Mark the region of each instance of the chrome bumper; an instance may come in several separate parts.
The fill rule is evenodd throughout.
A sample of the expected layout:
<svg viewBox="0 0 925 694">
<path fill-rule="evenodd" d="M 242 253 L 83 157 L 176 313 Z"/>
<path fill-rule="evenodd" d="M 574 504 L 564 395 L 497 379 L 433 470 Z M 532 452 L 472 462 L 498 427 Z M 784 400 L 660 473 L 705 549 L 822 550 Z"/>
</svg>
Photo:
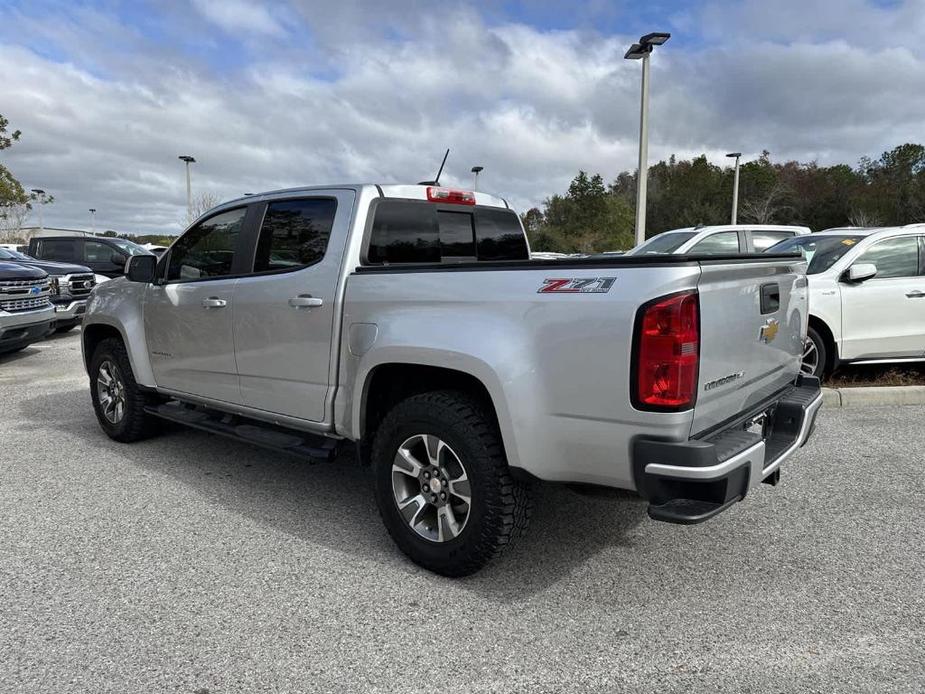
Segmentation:
<svg viewBox="0 0 925 694">
<path fill-rule="evenodd" d="M 822 394 L 818 378 L 800 376 L 795 385 L 761 410 L 734 422 L 728 428 L 707 437 L 678 442 L 637 439 L 634 445 L 633 467 L 638 491 L 650 501 L 649 514 L 654 519 L 677 523 L 699 523 L 721 512 L 746 496 L 747 492 L 762 482 L 777 484 L 781 465 L 811 437 L 822 401 Z"/>
<path fill-rule="evenodd" d="M 80 299 L 74 300 L 66 304 L 54 304 L 55 319 L 59 322 L 81 321 L 86 311 L 87 299 Z"/>
</svg>

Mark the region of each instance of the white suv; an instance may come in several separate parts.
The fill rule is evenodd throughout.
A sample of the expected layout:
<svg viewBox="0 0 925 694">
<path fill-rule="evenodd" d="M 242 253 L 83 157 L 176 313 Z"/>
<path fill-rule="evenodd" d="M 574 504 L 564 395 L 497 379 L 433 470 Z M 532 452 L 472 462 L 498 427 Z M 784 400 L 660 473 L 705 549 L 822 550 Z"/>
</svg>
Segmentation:
<svg viewBox="0 0 925 694">
<path fill-rule="evenodd" d="M 627 252 L 628 255 L 674 254 L 717 255 L 734 255 L 761 252 L 778 243 L 796 236 L 810 234 L 810 228 L 803 226 L 769 225 L 755 224 L 740 224 L 738 225 L 718 225 L 683 228 L 664 232 L 650 238 L 638 246 Z"/>
<path fill-rule="evenodd" d="M 810 320 L 803 367 L 805 373 L 822 376 L 841 363 L 869 363 L 925 360 L 925 223 L 900 227 L 878 228 L 836 228 L 782 242 L 769 250 L 780 253 L 801 249 L 809 263 L 807 270 L 810 294 Z"/>
</svg>

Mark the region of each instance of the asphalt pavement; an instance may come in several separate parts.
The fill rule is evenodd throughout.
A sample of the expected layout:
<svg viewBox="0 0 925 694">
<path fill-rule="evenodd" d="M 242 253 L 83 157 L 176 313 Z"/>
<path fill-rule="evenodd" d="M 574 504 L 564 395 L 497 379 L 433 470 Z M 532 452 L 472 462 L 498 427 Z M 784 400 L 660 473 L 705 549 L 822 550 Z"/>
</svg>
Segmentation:
<svg viewBox="0 0 925 694">
<path fill-rule="evenodd" d="M 176 430 L 140 444 L 124 445 L 107 440 L 94 420 L 76 332 L 0 359 L 0 692 L 113 693 L 355 692 L 924 692 L 925 677 L 925 406 L 829 409 L 821 414 L 815 438 L 784 468 L 779 487 L 763 486 L 725 514 L 702 525 L 687 527 L 651 522 L 641 501 L 626 493 L 583 495 L 565 487 L 540 486 L 532 529 L 504 558 L 474 577 L 457 581 L 435 576 L 409 563 L 393 546 L 376 514 L 370 473 L 351 461 L 311 466 L 204 433 Z"/>
</svg>

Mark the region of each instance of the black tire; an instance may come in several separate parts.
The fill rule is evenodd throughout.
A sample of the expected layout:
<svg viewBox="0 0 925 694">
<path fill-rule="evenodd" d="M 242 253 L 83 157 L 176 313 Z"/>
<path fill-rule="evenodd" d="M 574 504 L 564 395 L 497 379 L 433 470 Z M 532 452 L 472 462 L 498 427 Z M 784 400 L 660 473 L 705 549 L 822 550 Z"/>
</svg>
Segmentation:
<svg viewBox="0 0 925 694">
<path fill-rule="evenodd" d="M 383 419 L 374 436 L 371 456 L 375 475 L 377 504 L 387 530 L 400 549 L 413 561 L 424 568 L 446 576 L 459 577 L 475 573 L 498 555 L 527 527 L 532 509 L 530 489 L 528 485 L 512 478 L 495 420 L 478 400 L 459 391 L 435 391 L 412 396 L 396 404 Z M 400 446 L 409 438 L 421 434 L 438 437 L 452 449 L 468 475 L 471 493 L 467 520 L 458 535 L 450 540 L 435 542 L 420 536 L 403 518 L 393 492 L 392 465 Z"/>
<path fill-rule="evenodd" d="M 55 334 L 61 334 L 66 333 L 72 330 L 76 327 L 76 323 L 71 325 L 61 326 L 55 328 Z"/>
<path fill-rule="evenodd" d="M 135 380 L 125 346 L 119 338 L 109 338 L 100 342 L 93 354 L 90 365 L 90 388 L 93 407 L 101 427 L 108 436 L 116 441 L 128 443 L 146 438 L 158 432 L 159 419 L 143 411 L 146 406 L 157 403 L 157 398 L 153 394 L 139 387 Z M 112 422 L 105 415 L 101 404 L 98 383 L 100 368 L 106 362 L 114 367 L 116 377 L 120 379 L 123 390 L 124 411 L 118 421 Z"/>
<path fill-rule="evenodd" d="M 811 342 L 816 352 L 817 358 L 814 368 L 810 368 L 804 361 L 804 373 L 823 379 L 827 371 L 829 357 L 827 344 L 823 337 L 812 327 L 808 327 L 807 341 Z"/>
</svg>

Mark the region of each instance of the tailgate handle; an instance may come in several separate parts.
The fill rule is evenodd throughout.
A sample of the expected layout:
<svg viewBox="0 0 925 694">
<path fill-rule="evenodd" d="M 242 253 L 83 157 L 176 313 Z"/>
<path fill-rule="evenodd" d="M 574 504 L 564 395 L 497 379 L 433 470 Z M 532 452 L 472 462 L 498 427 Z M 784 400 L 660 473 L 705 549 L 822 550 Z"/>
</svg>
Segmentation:
<svg viewBox="0 0 925 694">
<path fill-rule="evenodd" d="M 780 307 L 780 286 L 776 283 L 769 283 L 760 286 L 760 311 L 762 315 L 767 314 L 774 313 L 778 311 Z"/>
</svg>

